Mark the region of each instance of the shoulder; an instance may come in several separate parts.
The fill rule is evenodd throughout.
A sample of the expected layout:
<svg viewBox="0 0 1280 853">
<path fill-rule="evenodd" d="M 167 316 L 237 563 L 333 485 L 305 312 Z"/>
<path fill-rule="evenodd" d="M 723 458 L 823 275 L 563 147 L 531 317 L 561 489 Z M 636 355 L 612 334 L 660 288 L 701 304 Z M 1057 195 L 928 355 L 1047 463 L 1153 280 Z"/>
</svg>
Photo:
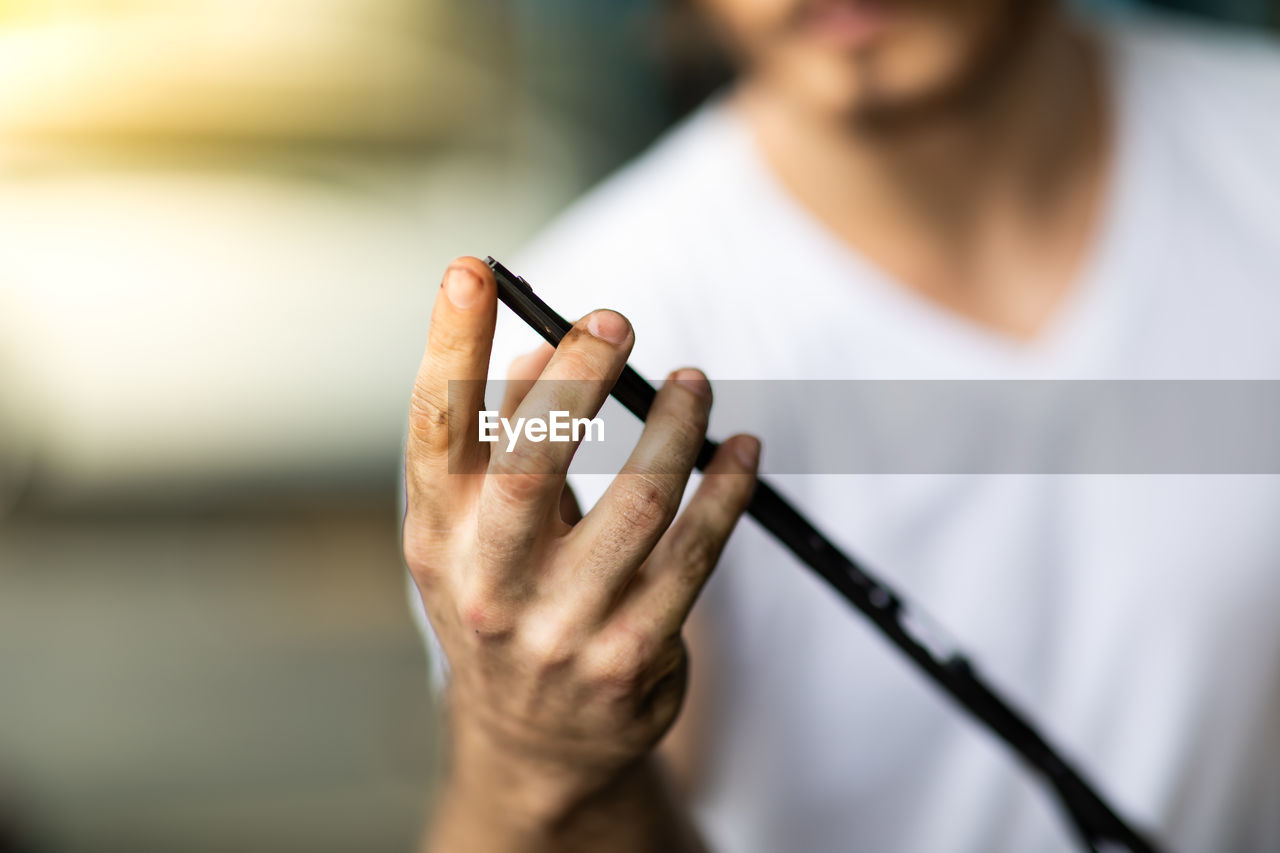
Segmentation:
<svg viewBox="0 0 1280 853">
<path fill-rule="evenodd" d="M 1108 27 L 1109 34 L 1127 60 L 1164 76 L 1174 88 L 1169 94 L 1201 93 L 1225 85 L 1249 95 L 1269 95 L 1275 97 L 1274 85 L 1280 78 L 1280 42 L 1268 32 L 1231 25 L 1199 21 L 1167 14 L 1142 13 Z"/>
<path fill-rule="evenodd" d="M 1241 222 L 1247 232 L 1267 230 L 1280 211 L 1280 88 L 1280 43 L 1268 34 L 1228 26 L 1188 22 L 1181 18 L 1143 15 L 1110 31 L 1128 121 L 1141 138 L 1139 146 L 1145 155 L 1157 155 L 1170 166 L 1168 191 L 1206 213 Z"/>
<path fill-rule="evenodd" d="M 1273 153 L 1280 148 L 1280 42 L 1269 34 L 1227 26 L 1188 22 L 1177 17 L 1143 16 L 1112 31 L 1124 79 L 1128 83 L 1133 106 L 1149 120 L 1161 122 L 1161 129 L 1202 147 L 1201 159 L 1208 155 L 1245 157 L 1274 173 L 1280 161 Z"/>
</svg>

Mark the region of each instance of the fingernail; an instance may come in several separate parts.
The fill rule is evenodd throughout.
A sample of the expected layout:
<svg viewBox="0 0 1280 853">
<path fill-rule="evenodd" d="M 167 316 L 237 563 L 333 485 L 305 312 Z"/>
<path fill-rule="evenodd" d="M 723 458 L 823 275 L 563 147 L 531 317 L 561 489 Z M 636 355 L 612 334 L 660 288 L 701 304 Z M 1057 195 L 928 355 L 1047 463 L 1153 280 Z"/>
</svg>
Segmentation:
<svg viewBox="0 0 1280 853">
<path fill-rule="evenodd" d="M 465 310 L 473 306 L 479 298 L 483 289 L 481 282 L 474 272 L 464 266 L 456 265 L 450 267 L 446 274 L 444 285 L 446 295 L 451 303 L 457 308 Z"/>
<path fill-rule="evenodd" d="M 708 380 L 699 370 L 688 368 L 675 371 L 672 375 L 672 379 L 699 396 L 711 400 L 712 393 Z"/>
<path fill-rule="evenodd" d="M 733 450 L 735 456 L 744 467 L 753 471 L 757 468 L 760 456 L 761 446 L 759 439 L 753 436 L 744 436 L 735 440 Z"/>
<path fill-rule="evenodd" d="M 593 313 L 588 320 L 587 329 L 594 336 L 616 345 L 620 345 L 625 342 L 630 331 L 629 325 L 623 317 L 615 312 L 606 310 L 601 310 Z"/>
</svg>

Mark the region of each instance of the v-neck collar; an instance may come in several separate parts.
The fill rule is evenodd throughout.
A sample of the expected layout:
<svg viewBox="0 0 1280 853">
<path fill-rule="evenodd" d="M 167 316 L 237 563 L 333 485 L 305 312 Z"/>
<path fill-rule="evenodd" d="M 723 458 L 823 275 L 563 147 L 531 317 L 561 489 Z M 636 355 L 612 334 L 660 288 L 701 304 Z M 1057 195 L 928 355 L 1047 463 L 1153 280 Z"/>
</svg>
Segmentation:
<svg viewBox="0 0 1280 853">
<path fill-rule="evenodd" d="M 1096 351 L 1116 330 L 1115 313 L 1130 296 L 1140 258 L 1134 248 L 1147 242 L 1136 238 L 1135 229 L 1153 227 L 1161 205 L 1151 194 L 1161 183 L 1145 174 L 1153 166 L 1146 155 L 1145 126 L 1138 118 L 1137 89 L 1140 83 L 1120 37 L 1100 32 L 1099 39 L 1109 86 L 1107 101 L 1112 136 L 1110 157 L 1101 208 L 1076 278 L 1045 327 L 1030 341 L 1021 341 L 950 310 L 898 282 L 843 241 L 794 198 L 774 174 L 746 124 L 724 101 L 717 105 L 725 120 L 736 125 L 753 190 L 769 201 L 760 207 L 773 213 L 771 224 L 790 251 L 809 251 L 821 267 L 833 271 L 818 284 L 829 304 L 859 308 L 888 323 L 897 318 L 920 356 L 929 361 L 932 350 L 941 374 L 1024 376 L 1095 371 Z"/>
</svg>

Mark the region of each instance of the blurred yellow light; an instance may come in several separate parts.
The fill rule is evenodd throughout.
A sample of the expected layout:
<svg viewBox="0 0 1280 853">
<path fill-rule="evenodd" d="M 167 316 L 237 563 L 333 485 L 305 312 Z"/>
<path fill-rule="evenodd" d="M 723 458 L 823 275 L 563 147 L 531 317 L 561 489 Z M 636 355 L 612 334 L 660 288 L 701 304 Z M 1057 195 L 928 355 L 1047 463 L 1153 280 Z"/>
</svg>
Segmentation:
<svg viewBox="0 0 1280 853">
<path fill-rule="evenodd" d="M 484 76 L 441 45 L 439 4 L 397 0 L 179 0 L 113 3 L 96 0 L 0 0 L 0 140 L 60 137 L 217 137 L 417 142 L 435 139 L 456 129 L 458 105 L 479 95 Z"/>
</svg>

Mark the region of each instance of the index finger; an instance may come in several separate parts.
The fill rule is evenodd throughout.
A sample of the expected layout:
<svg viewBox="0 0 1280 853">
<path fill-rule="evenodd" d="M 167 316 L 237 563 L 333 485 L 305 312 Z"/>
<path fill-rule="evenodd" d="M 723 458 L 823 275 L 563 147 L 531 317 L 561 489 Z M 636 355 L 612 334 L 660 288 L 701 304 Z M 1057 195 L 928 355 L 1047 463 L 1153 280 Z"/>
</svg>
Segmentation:
<svg viewBox="0 0 1280 853">
<path fill-rule="evenodd" d="M 482 469 L 487 459 L 487 447 L 478 441 L 478 412 L 482 408 L 485 384 L 496 321 L 496 284 L 489 266 L 474 257 L 462 257 L 449 264 L 432 310 L 428 341 L 412 392 L 406 465 L 410 475 L 411 501 L 414 495 L 412 487 L 425 488 L 429 480 L 451 471 L 464 473 Z M 450 396 L 450 381 L 465 380 L 454 386 L 454 395 Z"/>
</svg>

